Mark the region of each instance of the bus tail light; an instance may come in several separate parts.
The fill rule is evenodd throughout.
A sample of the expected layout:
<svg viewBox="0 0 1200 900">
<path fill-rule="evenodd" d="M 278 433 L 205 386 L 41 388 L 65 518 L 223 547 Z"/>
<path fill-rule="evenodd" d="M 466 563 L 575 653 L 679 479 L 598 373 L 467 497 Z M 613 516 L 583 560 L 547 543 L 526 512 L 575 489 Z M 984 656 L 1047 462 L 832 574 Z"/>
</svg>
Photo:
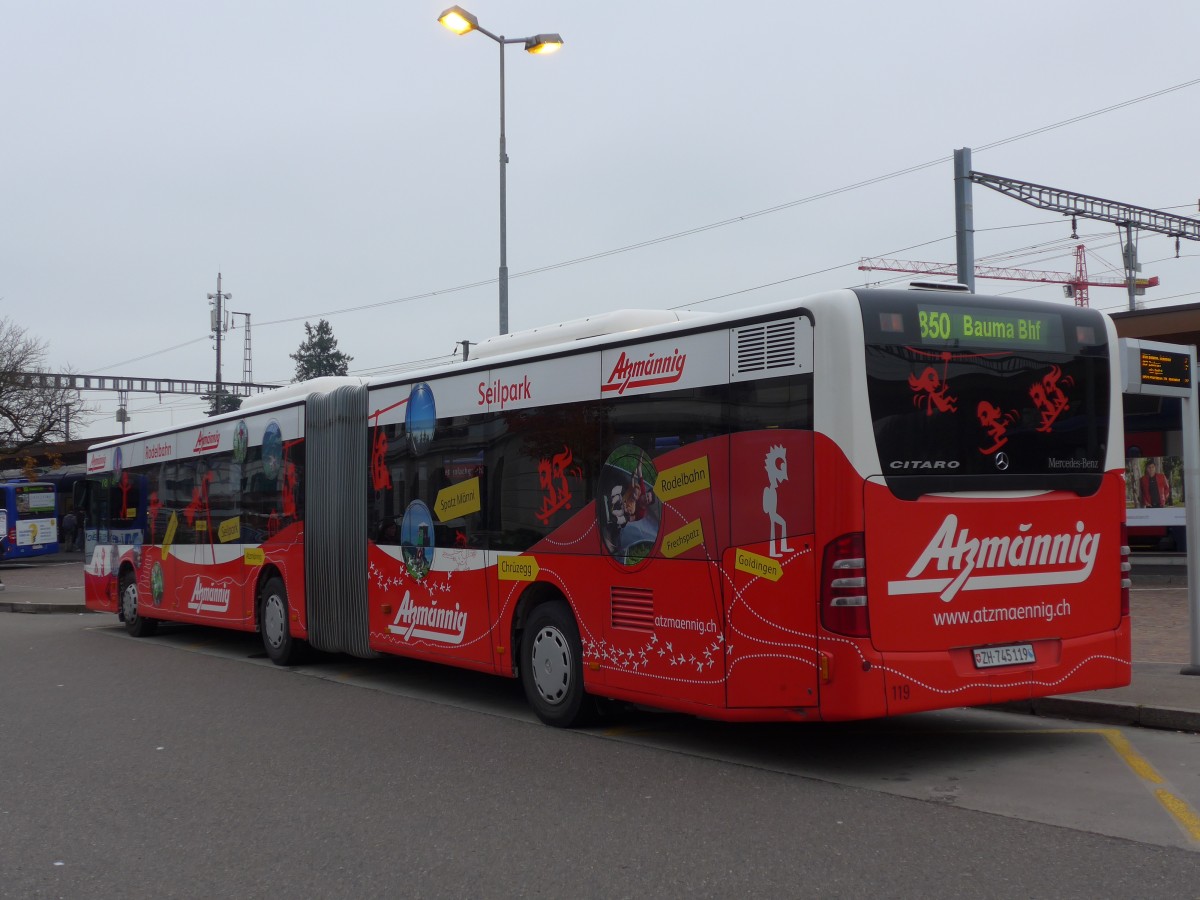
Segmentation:
<svg viewBox="0 0 1200 900">
<path fill-rule="evenodd" d="M 821 618 L 823 627 L 834 633 L 856 637 L 868 637 L 870 633 L 866 579 L 865 545 L 863 532 L 845 534 L 826 545 L 823 558 L 821 581 Z"/>
<path fill-rule="evenodd" d="M 1121 543 L 1120 552 L 1120 575 L 1121 579 L 1120 586 L 1120 609 L 1122 617 L 1130 616 L 1131 568 L 1128 526 L 1122 522 L 1120 529 L 1120 539 Z"/>
</svg>

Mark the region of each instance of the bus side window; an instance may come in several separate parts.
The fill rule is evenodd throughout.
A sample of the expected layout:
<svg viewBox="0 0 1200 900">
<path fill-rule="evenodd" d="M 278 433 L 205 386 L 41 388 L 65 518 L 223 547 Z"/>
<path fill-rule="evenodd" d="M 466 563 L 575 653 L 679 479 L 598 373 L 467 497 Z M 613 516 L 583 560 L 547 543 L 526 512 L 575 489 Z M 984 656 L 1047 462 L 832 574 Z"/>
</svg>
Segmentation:
<svg viewBox="0 0 1200 900">
<path fill-rule="evenodd" d="M 773 428 L 813 430 L 812 375 L 795 375 L 779 378 L 741 382 L 730 384 L 727 417 L 728 430 L 732 433 Z"/>
<path fill-rule="evenodd" d="M 103 475 L 89 480 L 89 505 L 85 512 L 86 518 L 85 527 L 93 529 L 107 530 L 111 524 L 109 510 L 109 486 L 111 479 L 111 475 Z"/>
<path fill-rule="evenodd" d="M 241 469 L 240 477 L 241 487 L 242 529 L 248 542 L 261 543 L 268 537 L 268 528 L 275 485 L 267 480 L 263 472 L 261 444 L 248 448 Z"/>
<path fill-rule="evenodd" d="M 207 488 L 208 512 L 211 520 L 208 541 L 214 544 L 240 540 L 240 533 L 235 530 L 232 534 L 227 530 L 222 537 L 222 527 L 229 523 L 236 523 L 240 515 L 240 466 L 234 463 L 232 450 L 208 457 L 209 471 L 212 475 Z"/>
<path fill-rule="evenodd" d="M 546 536 L 592 499 L 595 475 L 599 468 L 599 442 L 602 417 L 599 404 L 580 403 L 503 412 L 504 430 L 498 430 L 487 451 L 487 472 L 492 482 L 492 546 L 502 549 L 524 550 Z"/>
<path fill-rule="evenodd" d="M 190 459 L 168 463 L 164 479 L 166 487 L 165 495 L 162 499 L 164 516 L 168 522 L 173 514 L 176 518 L 176 527 L 172 543 L 179 545 L 189 545 L 195 543 L 194 528 L 188 524 L 188 508 L 193 499 L 193 488 L 195 484 L 196 463 Z"/>
<path fill-rule="evenodd" d="M 434 545 L 439 547 L 478 548 L 482 546 L 480 538 L 487 533 L 487 507 L 485 502 L 488 478 L 486 469 L 484 448 L 486 429 L 483 416 L 461 416 L 440 421 L 434 441 L 429 444 L 422 456 L 428 463 L 428 474 L 423 499 L 434 518 Z M 467 492 L 473 483 L 475 492 L 473 501 L 465 493 L 461 498 L 454 489 L 457 485 Z M 445 500 L 447 507 L 439 509 L 439 499 Z"/>
<path fill-rule="evenodd" d="M 285 442 L 279 475 L 279 492 L 278 497 L 282 524 L 291 524 L 304 519 L 304 494 L 303 490 L 306 448 L 303 438 Z"/>
<path fill-rule="evenodd" d="M 654 458 L 688 444 L 725 433 L 728 427 L 726 408 L 726 385 L 672 391 L 606 402 L 603 445 L 607 452 L 622 444 L 635 444 Z"/>
<path fill-rule="evenodd" d="M 392 543 L 385 531 L 385 525 L 390 522 L 399 523 L 406 505 L 406 480 L 403 460 L 405 452 L 403 437 L 398 435 L 399 425 L 394 423 L 381 426 L 372 426 L 369 433 L 369 470 L 371 474 L 368 484 L 367 506 L 368 514 L 368 535 L 378 543 Z"/>
<path fill-rule="evenodd" d="M 124 470 L 121 475 L 120 479 L 114 479 L 110 491 L 110 507 L 112 523 L 120 528 L 129 528 L 137 517 L 137 511 L 140 494 L 139 487 L 139 477 L 128 470 Z"/>
</svg>

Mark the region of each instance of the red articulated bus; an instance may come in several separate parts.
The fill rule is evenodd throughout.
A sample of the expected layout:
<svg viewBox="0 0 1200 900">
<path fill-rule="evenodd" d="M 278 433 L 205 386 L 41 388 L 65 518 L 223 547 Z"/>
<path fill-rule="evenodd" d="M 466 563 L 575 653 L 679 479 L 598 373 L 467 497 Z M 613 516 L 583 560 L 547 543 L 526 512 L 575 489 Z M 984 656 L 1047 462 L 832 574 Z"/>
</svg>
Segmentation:
<svg viewBox="0 0 1200 900">
<path fill-rule="evenodd" d="M 1101 312 L 1063 305 L 932 290 L 844 290 L 732 314 L 621 312 L 490 339 L 474 359 L 384 379 L 321 379 L 252 398 L 236 413 L 93 447 L 85 572 L 89 607 L 118 613 L 132 635 L 148 635 L 162 619 L 260 632 L 271 660 L 292 665 L 305 646 L 363 656 L 399 654 L 519 678 L 538 717 L 558 727 L 586 722 L 601 697 L 726 720 L 844 720 L 998 702 L 1128 684 L 1130 648 L 1120 397 L 1113 327 Z"/>
</svg>

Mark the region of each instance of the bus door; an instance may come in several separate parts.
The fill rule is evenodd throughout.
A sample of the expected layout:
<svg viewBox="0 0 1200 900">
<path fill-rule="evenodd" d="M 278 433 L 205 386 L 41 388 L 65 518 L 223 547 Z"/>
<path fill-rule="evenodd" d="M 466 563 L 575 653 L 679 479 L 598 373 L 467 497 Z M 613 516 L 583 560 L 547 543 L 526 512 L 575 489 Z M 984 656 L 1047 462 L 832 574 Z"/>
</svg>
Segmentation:
<svg viewBox="0 0 1200 900">
<path fill-rule="evenodd" d="M 417 499 L 407 503 L 394 534 L 376 535 L 377 542 L 370 550 L 368 589 L 372 594 L 371 615 L 375 617 L 371 631 L 372 649 L 489 670 L 495 666 L 491 597 L 494 591 L 485 547 L 488 511 L 484 502 L 488 480 L 482 457 L 470 452 L 440 453 L 437 445 L 427 450 L 429 458 L 413 463 L 407 472 L 395 470 L 396 487 L 403 491 L 401 475 L 408 474 L 408 482 L 431 501 Z"/>
<path fill-rule="evenodd" d="M 813 432 L 781 429 L 740 433 L 732 435 L 729 474 L 731 542 L 724 556 L 725 598 L 724 651 L 728 707 L 781 707 L 816 706 L 818 699 L 819 660 L 816 643 L 817 601 L 815 571 L 813 495 Z"/>
<path fill-rule="evenodd" d="M 222 453 L 203 458 L 204 472 L 198 475 L 202 490 L 203 507 L 196 517 L 198 522 L 203 516 L 204 528 L 197 532 L 197 584 L 188 603 L 199 607 L 203 614 L 220 618 L 233 627 L 254 627 L 253 586 L 249 585 L 248 570 L 244 560 L 241 541 L 241 465 L 235 463 L 231 455 Z"/>
<path fill-rule="evenodd" d="M 154 598 L 161 600 L 163 582 L 161 566 L 156 572 L 150 561 L 158 559 L 157 550 L 147 547 L 147 516 L 148 480 L 145 472 L 124 469 L 118 478 L 114 477 L 109 484 L 107 505 L 108 529 L 100 543 L 102 555 L 109 557 L 105 565 L 111 566 L 115 585 L 119 590 L 118 575 L 122 559 L 126 558 L 135 566 L 140 600 L 147 604 Z"/>
<path fill-rule="evenodd" d="M 720 575 L 713 563 L 727 540 L 725 521 L 717 517 L 723 506 L 717 499 L 728 495 L 728 438 L 720 436 L 691 441 L 667 438 L 660 443 L 675 445 L 661 453 L 632 444 L 622 444 L 609 452 L 599 474 L 593 533 L 598 532 L 603 555 L 597 559 L 596 575 L 582 588 L 592 596 L 600 640 L 596 649 L 605 682 L 615 688 L 719 707 L 725 703 Z"/>
<path fill-rule="evenodd" d="M 218 454 L 184 462 L 175 473 L 177 479 L 190 474 L 192 489 L 189 501 L 177 512 L 173 539 L 166 561 L 175 570 L 168 582 L 176 585 L 175 602 L 180 613 L 206 622 L 216 619 L 233 628 L 253 622 L 253 606 L 247 605 L 246 568 L 241 552 L 239 507 L 240 473 L 234 468 L 232 457 Z"/>
<path fill-rule="evenodd" d="M 203 487 L 206 468 L 195 459 L 182 459 L 165 463 L 160 474 L 154 510 L 149 515 L 153 541 L 160 545 L 150 549 L 140 585 L 144 595 L 156 607 L 160 607 L 176 615 L 201 620 L 228 609 L 230 598 L 211 592 L 213 585 L 201 578 L 201 573 L 211 570 L 206 563 L 211 553 L 208 510 Z"/>
</svg>

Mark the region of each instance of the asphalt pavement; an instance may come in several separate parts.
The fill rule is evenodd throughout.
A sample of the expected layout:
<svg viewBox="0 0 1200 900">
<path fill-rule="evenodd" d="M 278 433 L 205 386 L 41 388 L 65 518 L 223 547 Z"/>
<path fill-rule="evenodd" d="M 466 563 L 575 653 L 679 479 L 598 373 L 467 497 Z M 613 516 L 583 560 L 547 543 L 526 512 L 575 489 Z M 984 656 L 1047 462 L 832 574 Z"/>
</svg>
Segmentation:
<svg viewBox="0 0 1200 900">
<path fill-rule="evenodd" d="M 1139 566 L 1135 559 L 1131 600 L 1133 624 L 1133 667 L 1131 683 L 1128 687 L 1044 698 L 1003 705 L 1004 709 L 1054 717 L 1200 733 L 1200 675 L 1182 674 L 1191 665 L 1186 573 L 1184 566 Z M 0 612 L 78 614 L 87 613 L 83 598 L 82 553 L 69 552 L 17 562 L 0 563 Z"/>
</svg>

